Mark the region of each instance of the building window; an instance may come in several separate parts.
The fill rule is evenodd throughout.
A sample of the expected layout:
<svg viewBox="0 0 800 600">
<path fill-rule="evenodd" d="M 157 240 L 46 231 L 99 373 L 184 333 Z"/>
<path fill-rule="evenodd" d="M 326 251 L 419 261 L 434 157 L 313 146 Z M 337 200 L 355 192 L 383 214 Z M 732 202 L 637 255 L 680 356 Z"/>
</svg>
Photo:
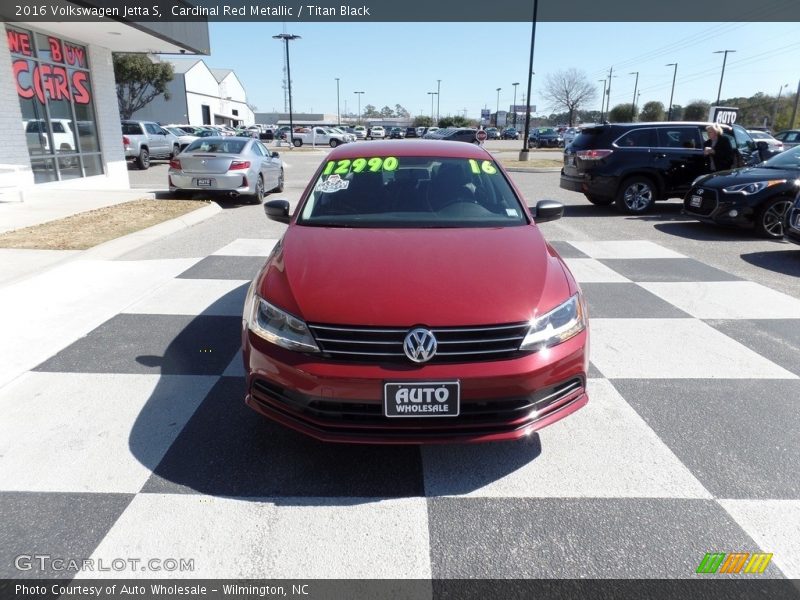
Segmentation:
<svg viewBox="0 0 800 600">
<path fill-rule="evenodd" d="M 22 126 L 25 134 L 35 182 L 38 183 L 100 175 L 103 170 L 93 99 L 93 92 L 86 48 L 52 36 L 21 29 L 6 27 L 7 41 L 12 60 L 12 67 L 22 114 Z"/>
<path fill-rule="evenodd" d="M 211 124 L 211 120 L 210 105 L 201 105 L 202 115 L 202 124 L 207 125 Z"/>
</svg>

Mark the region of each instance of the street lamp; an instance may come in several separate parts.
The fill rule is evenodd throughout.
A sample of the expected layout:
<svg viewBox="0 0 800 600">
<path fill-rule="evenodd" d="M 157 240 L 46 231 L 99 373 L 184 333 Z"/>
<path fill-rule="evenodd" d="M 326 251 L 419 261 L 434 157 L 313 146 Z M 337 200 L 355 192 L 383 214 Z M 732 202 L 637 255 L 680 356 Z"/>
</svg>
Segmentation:
<svg viewBox="0 0 800 600">
<path fill-rule="evenodd" d="M 438 125 L 438 123 L 440 119 L 440 88 L 441 80 L 437 80 L 437 102 L 436 117 L 436 121 L 435 125 L 439 126 Z"/>
<path fill-rule="evenodd" d="M 499 99 L 501 88 L 496 88 L 497 94 L 497 104 L 495 120 L 495 126 L 499 126 Z"/>
<path fill-rule="evenodd" d="M 638 84 L 638 80 L 639 72 L 631 72 L 628 74 L 635 74 L 636 76 L 635 85 L 633 94 L 632 107 L 632 121 L 636 121 L 636 104 Z"/>
<path fill-rule="evenodd" d="M 673 66 L 674 68 L 672 86 L 669 104 L 667 121 L 671 121 L 674 91 L 676 76 L 677 69 L 678 63 L 669 63 L 664 66 Z"/>
<path fill-rule="evenodd" d="M 434 96 L 435 96 L 439 94 L 436 92 L 427 92 L 431 97 L 431 119 L 433 122 L 434 118 L 434 113 L 433 104 Z"/>
<path fill-rule="evenodd" d="M 512 83 L 513 87 L 514 85 L 514 92 L 513 111 L 514 115 L 513 120 L 513 124 L 514 128 L 516 128 L 517 122 L 516 101 L 517 87 L 519 84 L 519 82 Z"/>
<path fill-rule="evenodd" d="M 337 125 L 341 125 L 340 101 L 339 90 L 339 86 L 340 78 L 335 78 L 336 82 L 337 92 Z"/>
<path fill-rule="evenodd" d="M 719 86 L 717 99 L 715 105 L 719 106 L 721 90 L 724 74 L 727 56 L 729 52 L 731 53 L 737 50 L 720 50 L 713 53 L 724 53 L 723 63 L 722 68 Z"/>
<path fill-rule="evenodd" d="M 289 41 L 292 40 L 300 39 L 302 36 L 285 33 L 272 36 L 275 39 L 284 40 L 285 44 L 285 49 L 287 72 L 288 89 L 289 109 L 289 118 L 290 124 L 289 139 L 290 147 L 293 147 L 293 134 L 294 130 L 293 125 L 292 95 L 291 86 L 291 80 L 289 54 Z"/>
<path fill-rule="evenodd" d="M 362 91 L 355 91 L 354 94 L 358 95 L 358 122 L 360 125 L 361 121 L 361 110 L 360 108 L 361 96 L 366 92 Z"/>
<path fill-rule="evenodd" d="M 603 123 L 604 121 L 604 117 L 605 101 L 606 91 L 607 79 L 602 79 L 604 80 L 598 80 L 598 82 L 602 82 L 604 87 L 603 92 L 603 94 L 601 100 L 601 109 L 600 122 Z"/>
</svg>

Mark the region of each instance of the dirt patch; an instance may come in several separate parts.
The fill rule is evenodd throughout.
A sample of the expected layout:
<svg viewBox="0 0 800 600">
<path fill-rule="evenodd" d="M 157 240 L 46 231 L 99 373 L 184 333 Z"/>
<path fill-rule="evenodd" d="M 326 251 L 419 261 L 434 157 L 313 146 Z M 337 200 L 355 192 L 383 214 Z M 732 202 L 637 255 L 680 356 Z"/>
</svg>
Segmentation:
<svg viewBox="0 0 800 600">
<path fill-rule="evenodd" d="M 559 168 L 563 166 L 563 160 L 559 159 L 531 159 L 527 161 L 522 161 L 503 158 L 499 158 L 499 161 L 507 168 L 511 167 L 514 168 Z"/>
<path fill-rule="evenodd" d="M 208 205 L 209 201 L 189 200 L 165 200 L 141 199 L 81 213 L 57 220 L 0 234 L 0 248 L 67 250 L 84 250 L 97 245 L 178 217 Z"/>
</svg>

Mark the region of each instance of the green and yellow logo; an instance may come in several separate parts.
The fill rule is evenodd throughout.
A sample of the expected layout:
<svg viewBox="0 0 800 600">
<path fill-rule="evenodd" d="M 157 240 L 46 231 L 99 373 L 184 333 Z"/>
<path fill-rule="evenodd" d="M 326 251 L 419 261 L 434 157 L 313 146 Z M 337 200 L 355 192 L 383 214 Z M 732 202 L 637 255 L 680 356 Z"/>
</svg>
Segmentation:
<svg viewBox="0 0 800 600">
<path fill-rule="evenodd" d="M 700 564 L 696 569 L 696 573 L 701 574 L 713 574 L 717 573 L 732 574 L 746 573 L 747 574 L 763 574 L 774 555 L 771 553 L 725 553 L 719 552 L 717 553 L 706 553 Z"/>
</svg>

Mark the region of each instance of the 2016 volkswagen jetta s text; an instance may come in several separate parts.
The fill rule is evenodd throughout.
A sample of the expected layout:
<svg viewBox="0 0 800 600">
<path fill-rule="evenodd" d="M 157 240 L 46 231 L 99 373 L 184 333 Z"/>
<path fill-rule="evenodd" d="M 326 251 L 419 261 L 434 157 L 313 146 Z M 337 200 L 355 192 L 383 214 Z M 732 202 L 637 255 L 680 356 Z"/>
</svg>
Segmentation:
<svg viewBox="0 0 800 600">
<path fill-rule="evenodd" d="M 428 443 L 509 440 L 519 438 L 568 415 L 587 403 L 588 319 L 582 292 L 562 259 L 544 239 L 536 224 L 561 217 L 564 206 L 545 199 L 529 209 L 503 168 L 482 147 L 435 141 L 389 141 L 342 146 L 331 152 L 315 174 L 291 217 L 287 200 L 273 200 L 264 205 L 267 215 L 290 225 L 250 287 L 244 308 L 242 338 L 247 380 L 246 404 L 269 418 L 321 440 L 363 443 Z"/>
</svg>

